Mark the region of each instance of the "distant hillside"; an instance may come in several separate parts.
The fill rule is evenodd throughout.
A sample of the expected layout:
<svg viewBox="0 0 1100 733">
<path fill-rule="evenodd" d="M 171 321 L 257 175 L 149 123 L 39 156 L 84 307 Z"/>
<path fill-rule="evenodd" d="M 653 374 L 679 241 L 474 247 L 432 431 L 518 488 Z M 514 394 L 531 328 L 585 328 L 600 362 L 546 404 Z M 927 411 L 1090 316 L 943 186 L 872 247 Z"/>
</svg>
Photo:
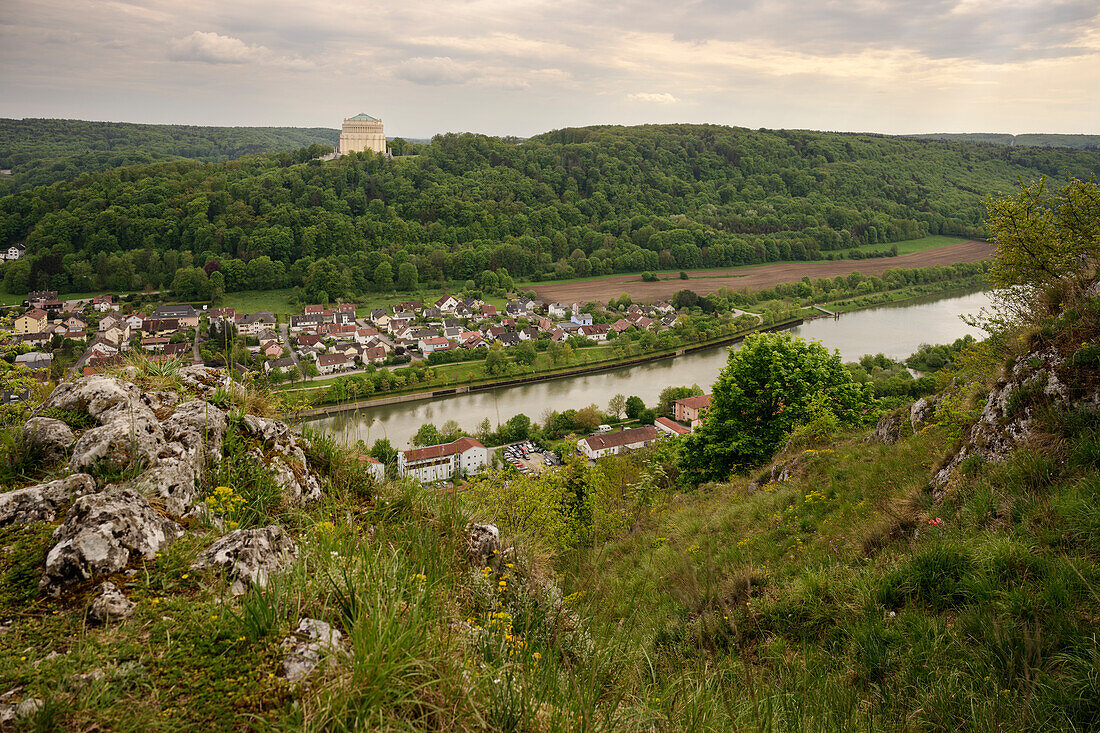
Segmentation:
<svg viewBox="0 0 1100 733">
<path fill-rule="evenodd" d="M 1068 134 L 1046 134 L 1038 133 L 1015 135 L 1004 133 L 931 133 L 905 136 L 914 138 L 938 140 L 952 140 L 1000 145 L 1030 147 L 1060 147 L 1091 150 L 1100 149 L 1100 135 Z"/>
<path fill-rule="evenodd" d="M 314 145 L 336 146 L 339 130 L 323 128 L 261 127 L 217 127 L 143 124 L 73 120 L 28 118 L 24 119 L 0 119 L 0 169 L 10 169 L 13 175 L 0 178 L 0 194 L 68 179 L 84 173 L 103 171 L 113 167 L 175 159 L 210 161 L 238 158 L 245 155 L 298 149 Z"/>
</svg>

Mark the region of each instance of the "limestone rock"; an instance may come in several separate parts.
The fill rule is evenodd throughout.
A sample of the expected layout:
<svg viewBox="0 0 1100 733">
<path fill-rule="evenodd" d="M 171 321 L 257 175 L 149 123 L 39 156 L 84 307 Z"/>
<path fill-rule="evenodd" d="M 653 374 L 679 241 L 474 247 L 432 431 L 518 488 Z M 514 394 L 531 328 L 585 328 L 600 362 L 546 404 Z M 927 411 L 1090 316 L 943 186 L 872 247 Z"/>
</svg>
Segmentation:
<svg viewBox="0 0 1100 733">
<path fill-rule="evenodd" d="M 302 618 L 294 633 L 284 639 L 281 644 L 286 653 L 281 665 L 280 675 L 291 682 L 297 682 L 305 678 L 326 659 L 331 667 L 340 655 L 344 653 L 340 645 L 342 634 L 325 622 L 309 618 Z"/>
<path fill-rule="evenodd" d="M 243 594 L 249 585 L 265 587 L 271 574 L 285 570 L 298 556 L 298 548 L 293 539 L 279 526 L 269 526 L 261 529 L 237 529 L 218 539 L 197 558 L 191 568 L 195 570 L 214 568 L 227 570 L 234 581 L 230 591 L 236 595 Z"/>
<path fill-rule="evenodd" d="M 911 429 L 908 423 L 908 415 L 903 415 L 904 409 L 900 408 L 888 413 L 881 418 L 872 434 L 872 440 L 889 445 L 895 443 L 903 437 L 911 434 Z"/>
<path fill-rule="evenodd" d="M 64 458 L 66 453 L 76 440 L 73 432 L 64 421 L 46 417 L 33 417 L 24 424 L 24 432 L 28 437 L 31 445 L 42 450 L 44 459 L 51 463 L 55 462 Z"/>
<path fill-rule="evenodd" d="M 114 488 L 132 488 L 144 494 L 159 497 L 164 503 L 165 510 L 172 516 L 183 516 L 194 502 L 199 490 L 196 482 L 199 477 L 190 460 L 174 457 L 160 460 L 150 468 L 134 479 Z"/>
<path fill-rule="evenodd" d="M 478 567 L 485 567 L 491 564 L 495 558 L 499 556 L 500 546 L 500 531 L 495 525 L 486 523 L 475 523 L 467 526 L 467 545 L 466 549 L 468 558 Z"/>
<path fill-rule="evenodd" d="M 297 472 L 287 461 L 279 457 L 274 457 L 268 463 L 268 467 L 277 484 L 281 487 L 294 502 L 303 504 L 318 500 L 322 494 L 320 485 L 315 477 L 304 467 Z"/>
<path fill-rule="evenodd" d="M 170 413 L 172 409 L 179 401 L 179 397 L 177 393 L 170 391 L 147 391 L 142 394 L 142 399 L 147 406 L 156 414 L 163 417 Z"/>
<path fill-rule="evenodd" d="M 220 386 L 223 390 L 229 390 L 231 386 L 231 381 L 229 377 L 224 371 L 198 364 L 181 368 L 177 373 L 184 385 L 196 391 L 201 397 L 206 398 L 212 397 Z"/>
<path fill-rule="evenodd" d="M 47 522 L 55 520 L 59 509 L 83 495 L 94 493 L 96 489 L 95 481 L 91 476 L 82 473 L 72 475 L 62 479 L 0 494 L 0 526 L 12 523 Z"/>
<path fill-rule="evenodd" d="M 920 429 L 920 427 L 932 419 L 935 413 L 935 403 L 926 398 L 920 398 L 910 407 L 910 425 L 914 432 Z"/>
<path fill-rule="evenodd" d="M 91 623 L 102 625 L 128 618 L 133 614 L 134 604 L 125 597 L 114 584 L 108 581 L 103 583 L 100 587 L 100 593 L 93 601 L 88 612 L 88 618 Z"/>
<path fill-rule="evenodd" d="M 157 551 L 182 535 L 182 529 L 175 523 L 156 514 L 144 496 L 130 488 L 82 496 L 74 502 L 64 522 L 53 534 L 54 546 L 47 555 L 44 574 L 39 588 L 55 595 L 64 587 L 102 575 L 120 571 L 135 557 L 154 558 Z"/>
<path fill-rule="evenodd" d="M 188 448 L 201 448 L 199 455 L 216 460 L 221 457 L 223 441 L 227 430 L 227 421 L 225 412 L 215 406 L 203 401 L 192 401 L 181 404 L 162 424 L 169 440 L 181 443 Z"/>
<path fill-rule="evenodd" d="M 131 465 L 136 461 L 143 461 L 148 465 L 155 463 L 165 444 L 164 431 L 156 416 L 143 402 L 137 401 L 127 404 L 121 403 L 112 409 L 101 413 L 98 418 L 102 424 L 85 432 L 73 447 L 70 465 L 75 472 L 102 462 L 112 467 L 121 469 Z"/>
<path fill-rule="evenodd" d="M 40 698 L 27 698 L 19 702 L 14 702 L 13 699 L 24 690 L 20 686 L 0 695 L 0 725 L 6 726 L 33 715 L 45 704 Z"/>
<path fill-rule="evenodd" d="M 60 383 L 43 404 L 41 409 L 54 408 L 84 412 L 99 420 L 102 415 L 121 406 L 141 404 L 141 391 L 137 386 L 113 377 L 98 375 L 92 375 L 69 382 Z"/>
</svg>

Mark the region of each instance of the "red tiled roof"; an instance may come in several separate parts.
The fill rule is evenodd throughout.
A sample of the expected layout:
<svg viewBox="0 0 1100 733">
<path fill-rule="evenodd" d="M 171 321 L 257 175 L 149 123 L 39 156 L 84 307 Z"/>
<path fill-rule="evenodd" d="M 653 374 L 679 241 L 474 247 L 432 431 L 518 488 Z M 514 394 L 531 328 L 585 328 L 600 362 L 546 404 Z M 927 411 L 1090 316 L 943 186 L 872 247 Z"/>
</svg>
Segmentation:
<svg viewBox="0 0 1100 733">
<path fill-rule="evenodd" d="M 686 434 L 691 432 L 690 429 L 666 417 L 657 417 L 656 422 L 678 434 Z"/>
<path fill-rule="evenodd" d="M 651 425 L 638 428 L 630 429 L 617 432 L 591 435 L 585 439 L 594 451 L 617 447 L 640 442 L 656 440 L 656 429 Z"/>
<path fill-rule="evenodd" d="M 474 438 L 464 437 L 450 443 L 403 451 L 406 462 L 412 462 L 462 453 L 473 447 L 485 447 Z"/>
<path fill-rule="evenodd" d="M 701 396 L 696 396 L 684 398 L 675 401 L 675 404 L 679 404 L 688 409 L 700 409 L 709 408 L 711 400 L 711 395 L 699 395 Z"/>
</svg>

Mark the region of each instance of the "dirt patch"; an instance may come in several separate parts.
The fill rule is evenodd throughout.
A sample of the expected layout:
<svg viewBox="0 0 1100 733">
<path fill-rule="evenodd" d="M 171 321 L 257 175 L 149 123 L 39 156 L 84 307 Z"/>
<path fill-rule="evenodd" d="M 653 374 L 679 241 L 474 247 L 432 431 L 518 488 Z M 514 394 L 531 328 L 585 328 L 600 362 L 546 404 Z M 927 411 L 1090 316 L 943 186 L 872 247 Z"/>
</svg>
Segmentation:
<svg viewBox="0 0 1100 733">
<path fill-rule="evenodd" d="M 546 301 L 569 302 L 607 301 L 626 292 L 636 301 L 647 302 L 671 298 L 679 289 L 688 288 L 700 295 L 705 295 L 723 288 L 759 290 L 785 282 L 795 282 L 804 277 L 815 279 L 822 277 L 832 278 L 858 271 L 865 275 L 879 275 L 891 268 L 916 268 L 978 261 L 991 257 L 995 250 L 994 245 L 973 240 L 900 256 L 871 259 L 786 263 L 754 267 L 692 272 L 689 280 L 673 279 L 642 283 L 639 274 L 620 275 L 578 282 L 546 283 L 533 288 L 539 298 Z"/>
</svg>

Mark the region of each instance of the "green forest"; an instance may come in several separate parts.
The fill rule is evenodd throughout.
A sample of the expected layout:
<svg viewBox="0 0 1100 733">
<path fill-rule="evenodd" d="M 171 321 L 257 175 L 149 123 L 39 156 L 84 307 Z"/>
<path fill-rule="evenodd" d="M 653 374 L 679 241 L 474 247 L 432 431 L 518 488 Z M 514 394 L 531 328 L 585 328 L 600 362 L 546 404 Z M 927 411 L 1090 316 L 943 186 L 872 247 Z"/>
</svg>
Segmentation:
<svg viewBox="0 0 1100 733">
<path fill-rule="evenodd" d="M 308 147 L 312 145 L 335 147 L 339 136 L 339 130 L 323 128 L 263 127 L 218 127 L 100 122 L 76 120 L 27 118 L 23 119 L 0 119 L 0 169 L 12 170 L 12 176 L 0 178 L 0 193 L 8 193 L 121 166 L 176 159 L 214 161 Z"/>
<path fill-rule="evenodd" d="M 112 168 L 0 198 L 0 246 L 24 242 L 28 256 L 3 265 L 3 285 L 10 294 L 43 287 L 68 292 L 172 288 L 182 298 L 205 299 L 226 292 L 294 287 L 307 299 L 350 297 L 373 291 L 410 291 L 429 284 L 478 283 L 490 269 L 517 279 L 536 281 L 649 270 L 690 269 L 845 256 L 850 247 L 891 243 L 933 234 L 985 237 L 983 200 L 1044 176 L 1087 178 L 1100 170 L 1100 152 L 1055 148 L 1005 147 L 855 134 L 761 130 L 705 125 L 565 128 L 522 141 L 469 134 L 440 134 L 411 158 L 356 154 L 329 162 L 315 160 L 316 147 L 216 161 L 176 160 Z"/>
<path fill-rule="evenodd" d="M 1005 133 L 932 133 L 908 136 L 919 139 L 950 140 L 1011 146 L 1060 147 L 1094 150 L 1100 149 L 1100 135 L 1072 134 L 1030 133 L 1016 135 Z"/>
</svg>

